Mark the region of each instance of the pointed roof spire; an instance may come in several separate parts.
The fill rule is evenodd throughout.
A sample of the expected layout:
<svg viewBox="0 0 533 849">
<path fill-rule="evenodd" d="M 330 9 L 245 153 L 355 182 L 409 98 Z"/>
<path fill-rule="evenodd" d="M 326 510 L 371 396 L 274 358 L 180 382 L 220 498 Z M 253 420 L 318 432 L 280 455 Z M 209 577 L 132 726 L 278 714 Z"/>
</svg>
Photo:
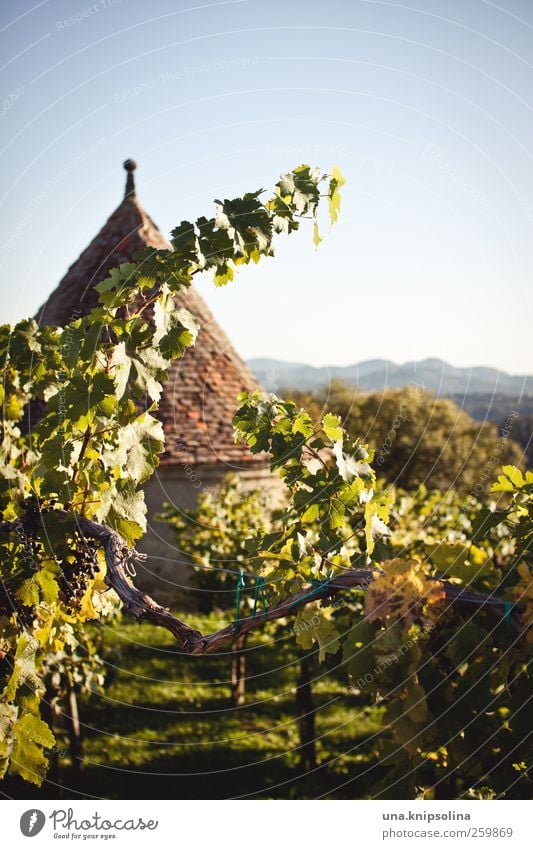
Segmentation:
<svg viewBox="0 0 533 849">
<path fill-rule="evenodd" d="M 137 169 L 137 162 L 132 159 L 128 159 L 124 161 L 123 166 L 127 173 L 126 185 L 125 190 L 125 199 L 134 195 L 135 195 L 135 187 L 134 176 L 133 172 Z"/>
<path fill-rule="evenodd" d="M 119 205 L 109 218 L 100 231 L 70 268 L 35 317 L 41 326 L 45 324 L 64 325 L 82 313 L 87 313 L 98 302 L 98 294 L 93 287 L 106 277 L 110 270 L 124 262 L 130 262 L 136 252 L 149 246 L 161 249 L 172 249 L 170 244 L 141 205 L 136 194 L 133 173 L 137 166 L 135 160 L 127 159 L 123 164 L 127 174 L 125 194 Z"/>
</svg>

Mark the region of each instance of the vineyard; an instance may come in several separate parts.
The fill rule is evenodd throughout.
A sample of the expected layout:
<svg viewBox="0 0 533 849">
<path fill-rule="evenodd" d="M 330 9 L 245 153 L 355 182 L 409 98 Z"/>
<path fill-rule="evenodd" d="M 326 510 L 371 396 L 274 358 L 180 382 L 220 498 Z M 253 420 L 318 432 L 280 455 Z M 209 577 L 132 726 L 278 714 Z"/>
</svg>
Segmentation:
<svg viewBox="0 0 533 849">
<path fill-rule="evenodd" d="M 198 329 L 195 318 L 174 300 L 201 274 L 213 276 L 215 285 L 241 285 L 246 265 L 272 260 L 276 240 L 308 228 L 316 248 L 339 215 L 343 175 L 302 166 L 282 176 L 268 200 L 260 190 L 217 203 L 215 216 L 181 223 L 172 231 L 172 251 L 150 248 L 97 284 L 98 304 L 86 315 L 58 328 L 28 320 L 0 328 L 3 463 L 0 478 L 0 787 L 21 798 L 60 793 L 62 785 L 82 795 L 120 793 L 109 777 L 101 784 L 96 764 L 150 773 L 152 761 L 175 782 L 159 795 L 208 793 L 214 798 L 253 795 L 283 799 L 298 778 L 302 795 L 345 798 L 474 799 L 530 798 L 531 626 L 533 619 L 533 473 L 521 468 L 521 452 L 507 441 L 484 473 L 496 430 L 485 429 L 478 443 L 479 458 L 457 488 L 444 475 L 475 441 L 464 418 L 455 444 L 438 432 L 413 455 L 406 424 L 414 415 L 399 395 L 391 395 L 374 447 L 363 439 L 371 409 L 343 409 L 343 396 L 313 399 L 297 393 L 285 400 L 258 390 L 235 398 L 234 436 L 256 456 L 268 455 L 271 472 L 280 479 L 280 504 L 228 474 L 217 491 L 201 493 L 194 509 L 178 510 L 169 503 L 161 516 L 191 565 L 182 607 L 170 610 L 135 585 L 135 569 L 143 559 L 136 549 L 149 523 L 143 489 L 157 468 L 165 440 L 158 412 L 162 383 L 172 362 L 194 344 Z M 127 702 L 133 695 L 146 709 L 140 722 Z M 235 785 L 224 787 L 224 772 L 234 770 Z M 401 454 L 391 448 L 398 432 L 404 441 Z M 451 413 L 447 402 L 440 407 L 440 422 Z"/>
</svg>

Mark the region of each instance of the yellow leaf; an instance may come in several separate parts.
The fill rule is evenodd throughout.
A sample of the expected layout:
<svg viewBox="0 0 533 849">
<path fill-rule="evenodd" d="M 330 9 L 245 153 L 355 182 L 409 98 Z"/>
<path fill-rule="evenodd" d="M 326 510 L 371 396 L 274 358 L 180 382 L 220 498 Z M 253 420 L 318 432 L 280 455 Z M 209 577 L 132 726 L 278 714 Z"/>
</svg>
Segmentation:
<svg viewBox="0 0 533 849">
<path fill-rule="evenodd" d="M 416 620 L 426 621 L 424 610 L 427 606 L 435 605 L 446 596 L 441 582 L 428 579 L 423 572 L 423 566 L 416 560 L 396 558 L 381 563 L 383 573 L 374 572 L 373 580 L 365 594 L 365 617 L 370 622 L 376 621 L 401 620 L 407 631 Z"/>
<path fill-rule="evenodd" d="M 341 197 L 339 189 L 344 185 L 345 181 L 339 168 L 335 166 L 332 170 L 332 173 L 329 185 L 328 199 L 329 207 L 329 212 L 331 224 L 333 224 L 338 220 L 341 204 Z"/>
<path fill-rule="evenodd" d="M 516 488 L 521 488 L 525 485 L 526 481 L 523 476 L 520 470 L 516 467 L 512 465 L 503 465 L 502 469 L 504 473 L 509 479 Z"/>
<path fill-rule="evenodd" d="M 341 187 L 344 185 L 346 181 L 341 172 L 338 166 L 333 166 L 332 171 L 332 178 L 336 180 L 338 186 Z"/>
<path fill-rule="evenodd" d="M 107 592 L 109 588 L 105 582 L 106 567 L 101 563 L 98 571 L 90 583 L 81 600 L 79 612 L 82 617 L 89 620 L 101 618 L 101 594 Z"/>
</svg>

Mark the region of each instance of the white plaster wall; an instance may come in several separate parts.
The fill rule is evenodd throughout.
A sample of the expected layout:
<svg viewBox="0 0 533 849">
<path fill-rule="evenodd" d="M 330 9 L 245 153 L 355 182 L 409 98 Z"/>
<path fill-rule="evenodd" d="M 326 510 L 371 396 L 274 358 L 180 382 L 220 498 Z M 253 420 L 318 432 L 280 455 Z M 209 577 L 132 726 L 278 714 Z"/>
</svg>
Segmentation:
<svg viewBox="0 0 533 849">
<path fill-rule="evenodd" d="M 138 546 L 139 551 L 148 555 L 146 561 L 136 566 L 137 575 L 135 582 L 137 586 L 165 605 L 179 604 L 187 606 L 184 590 L 188 584 L 188 565 L 180 553 L 173 529 L 165 523 L 157 521 L 155 517 L 162 511 L 164 502 L 186 509 L 194 507 L 199 494 L 207 489 L 217 488 L 222 478 L 229 471 L 226 467 L 218 465 L 205 465 L 195 467 L 161 466 L 145 488 L 145 496 L 147 507 L 148 532 Z M 239 477 L 246 488 L 260 488 L 267 489 L 273 508 L 282 502 L 284 486 L 278 477 L 266 469 L 238 471 Z"/>
</svg>

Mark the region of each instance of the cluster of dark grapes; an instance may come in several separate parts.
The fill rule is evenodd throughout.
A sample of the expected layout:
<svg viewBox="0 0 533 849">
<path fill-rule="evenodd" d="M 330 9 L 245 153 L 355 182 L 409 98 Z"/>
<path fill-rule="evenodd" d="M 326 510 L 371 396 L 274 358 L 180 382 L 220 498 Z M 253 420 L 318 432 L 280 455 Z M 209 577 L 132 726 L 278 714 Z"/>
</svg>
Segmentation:
<svg viewBox="0 0 533 849">
<path fill-rule="evenodd" d="M 95 577 L 99 569 L 98 556 L 99 545 L 97 541 L 79 538 L 71 545 L 68 555 L 62 558 L 60 562 L 61 574 L 59 581 L 61 591 L 67 604 L 75 606 L 80 602 L 89 585 L 91 579 Z"/>
<path fill-rule="evenodd" d="M 42 545 L 39 539 L 30 531 L 26 532 L 21 524 L 16 530 L 17 536 L 22 547 L 21 558 L 26 567 L 30 567 L 34 572 L 38 567 L 42 557 Z"/>
</svg>

